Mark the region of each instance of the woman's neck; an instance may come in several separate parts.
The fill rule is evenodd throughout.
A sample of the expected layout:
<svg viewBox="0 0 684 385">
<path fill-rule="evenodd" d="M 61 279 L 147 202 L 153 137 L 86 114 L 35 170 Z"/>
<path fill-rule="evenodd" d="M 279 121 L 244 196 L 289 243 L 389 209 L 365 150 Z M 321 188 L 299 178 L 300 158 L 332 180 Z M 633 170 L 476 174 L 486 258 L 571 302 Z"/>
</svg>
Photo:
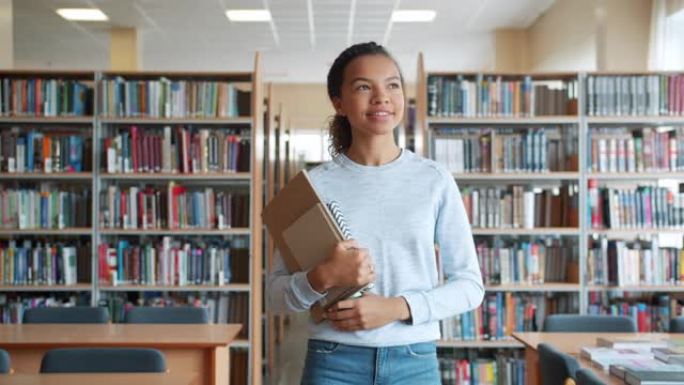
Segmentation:
<svg viewBox="0 0 684 385">
<path fill-rule="evenodd" d="M 347 157 L 359 164 L 369 166 L 378 166 L 389 163 L 398 158 L 401 153 L 401 149 L 397 146 L 392 136 L 390 141 L 385 140 L 365 141 L 353 141 L 346 153 Z"/>
</svg>

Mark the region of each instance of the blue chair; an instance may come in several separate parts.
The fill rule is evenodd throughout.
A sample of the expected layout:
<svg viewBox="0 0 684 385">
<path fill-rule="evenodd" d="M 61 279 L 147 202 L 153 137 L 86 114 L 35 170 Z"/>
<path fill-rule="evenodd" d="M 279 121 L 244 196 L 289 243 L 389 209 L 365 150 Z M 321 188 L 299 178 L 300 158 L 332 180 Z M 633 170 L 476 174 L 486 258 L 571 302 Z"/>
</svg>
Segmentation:
<svg viewBox="0 0 684 385">
<path fill-rule="evenodd" d="M 684 317 L 676 317 L 671 319 L 670 318 L 669 328 L 669 332 L 672 333 L 684 333 Z"/>
<path fill-rule="evenodd" d="M 125 313 L 125 323 L 148 324 L 205 324 L 209 323 L 209 318 L 207 309 L 200 307 L 181 306 L 183 307 L 134 307 Z"/>
<path fill-rule="evenodd" d="M 579 369 L 576 373 L 576 385 L 607 385 L 596 376 L 592 370 L 584 368 L 586 369 Z"/>
<path fill-rule="evenodd" d="M 542 343 L 538 345 L 539 363 L 541 375 L 541 385 L 564 385 L 568 378 L 574 379 L 576 371 L 580 368 L 578 361 L 573 357 L 558 350 L 549 344 Z"/>
<path fill-rule="evenodd" d="M 44 307 L 27 309 L 23 315 L 22 323 L 30 324 L 37 323 L 66 323 L 70 324 L 79 323 L 85 323 L 100 324 L 109 322 L 109 314 L 107 309 L 103 307 L 78 307 Z"/>
<path fill-rule="evenodd" d="M 618 316 L 585 315 L 563 314 L 550 315 L 545 318 L 542 330 L 544 332 L 638 332 L 634 322 L 631 318 Z"/>
<path fill-rule="evenodd" d="M 7 351 L 0 349 L 0 373 L 6 374 L 10 372 L 10 357 Z"/>
<path fill-rule="evenodd" d="M 49 350 L 42 358 L 40 373 L 119 373 L 132 372 L 161 373 L 166 371 L 166 361 L 164 356 L 159 350 L 142 348 L 62 348 Z"/>
</svg>

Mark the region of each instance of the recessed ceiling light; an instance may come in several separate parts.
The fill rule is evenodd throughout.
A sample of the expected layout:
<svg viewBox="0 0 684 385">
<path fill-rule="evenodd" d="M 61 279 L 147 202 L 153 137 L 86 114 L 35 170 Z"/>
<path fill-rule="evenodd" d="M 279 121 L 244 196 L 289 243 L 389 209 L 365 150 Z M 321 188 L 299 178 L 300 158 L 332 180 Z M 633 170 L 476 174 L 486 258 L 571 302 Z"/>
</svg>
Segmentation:
<svg viewBox="0 0 684 385">
<path fill-rule="evenodd" d="M 68 20 L 77 21 L 105 21 L 109 20 L 107 16 L 100 10 L 95 8 L 61 8 L 56 11 L 59 15 Z"/>
<path fill-rule="evenodd" d="M 261 9 L 241 9 L 237 10 L 227 10 L 226 15 L 229 20 L 236 22 L 264 22 L 271 21 L 271 15 L 269 10 Z"/>
<path fill-rule="evenodd" d="M 397 10 L 392 13 L 392 22 L 432 22 L 436 16 L 436 12 L 433 10 Z"/>
</svg>

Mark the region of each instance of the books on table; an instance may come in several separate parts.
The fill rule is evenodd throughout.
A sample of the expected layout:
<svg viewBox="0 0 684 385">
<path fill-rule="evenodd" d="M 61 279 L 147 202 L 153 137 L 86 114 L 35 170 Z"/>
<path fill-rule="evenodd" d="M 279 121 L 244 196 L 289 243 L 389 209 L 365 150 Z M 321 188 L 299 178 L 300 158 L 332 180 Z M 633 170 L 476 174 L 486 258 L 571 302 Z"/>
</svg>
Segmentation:
<svg viewBox="0 0 684 385">
<path fill-rule="evenodd" d="M 618 337 L 614 338 L 610 337 L 598 337 L 596 343 L 598 347 L 606 347 L 616 349 L 637 349 L 664 347 L 668 346 L 668 340 L 653 340 L 651 336 L 646 335 L 641 337 L 635 335 L 634 337 L 624 338 L 626 337 Z"/>
<path fill-rule="evenodd" d="M 637 349 L 618 349 L 603 347 L 583 347 L 580 352 L 580 356 L 589 359 L 594 364 L 601 368 L 603 371 L 608 372 L 611 365 L 615 364 L 619 364 L 628 360 L 634 360 L 638 361 L 654 359 L 653 354 L 650 350 L 650 347 L 641 347 Z"/>
<path fill-rule="evenodd" d="M 648 359 L 626 359 L 620 362 L 617 362 L 610 364 L 609 369 L 610 374 L 624 380 L 627 371 L 680 371 L 684 370 L 684 366 L 678 365 L 668 364 L 653 358 Z"/>
<path fill-rule="evenodd" d="M 667 347 L 660 347 L 652 349 L 655 358 L 663 362 L 668 363 L 684 364 L 684 347 L 678 346 L 669 346 Z"/>
<path fill-rule="evenodd" d="M 637 371 L 627 370 L 624 379 L 626 384 L 633 385 L 665 385 L 684 384 L 684 369 L 672 371 L 674 370 L 663 371 L 659 370 L 653 371 Z"/>
</svg>

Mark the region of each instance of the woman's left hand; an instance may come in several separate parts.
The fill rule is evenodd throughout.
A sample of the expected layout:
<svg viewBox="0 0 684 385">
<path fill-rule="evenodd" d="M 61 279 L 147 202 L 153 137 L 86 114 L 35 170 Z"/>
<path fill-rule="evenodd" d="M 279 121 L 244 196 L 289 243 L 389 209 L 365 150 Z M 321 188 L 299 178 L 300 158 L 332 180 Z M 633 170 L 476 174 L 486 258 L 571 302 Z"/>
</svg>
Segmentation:
<svg viewBox="0 0 684 385">
<path fill-rule="evenodd" d="M 410 318 L 410 311 L 407 303 L 403 297 L 387 297 L 379 296 L 374 294 L 366 293 L 360 298 L 341 301 L 336 304 L 325 313 L 325 317 L 329 320 L 334 328 L 343 331 L 351 331 L 373 329 L 398 320 L 405 320 Z"/>
</svg>

